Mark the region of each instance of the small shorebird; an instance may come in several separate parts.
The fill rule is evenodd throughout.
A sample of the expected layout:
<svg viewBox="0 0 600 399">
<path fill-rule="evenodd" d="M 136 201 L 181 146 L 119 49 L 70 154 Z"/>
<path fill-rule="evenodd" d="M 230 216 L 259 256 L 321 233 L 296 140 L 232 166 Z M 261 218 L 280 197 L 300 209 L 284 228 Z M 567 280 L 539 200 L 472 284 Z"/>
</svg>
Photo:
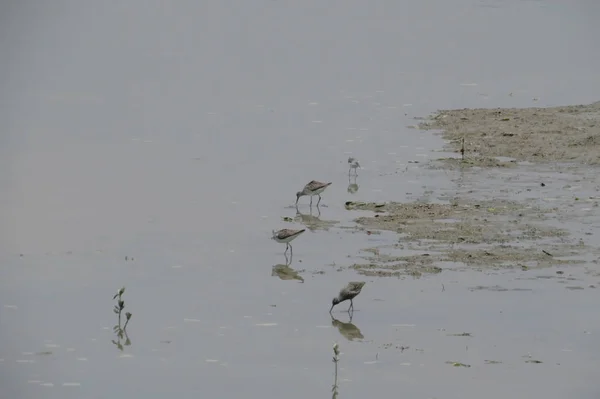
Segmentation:
<svg viewBox="0 0 600 399">
<path fill-rule="evenodd" d="M 349 282 L 345 288 L 341 289 L 337 297 L 333 298 L 332 305 L 330 309 L 330 314 L 332 311 L 334 306 L 338 304 L 347 300 L 350 300 L 350 306 L 348 309 L 348 313 L 352 309 L 353 311 L 353 300 L 361 291 L 366 282 Z"/>
<path fill-rule="evenodd" d="M 293 250 L 290 242 L 296 238 L 306 230 L 306 229 L 295 230 L 291 229 L 283 229 L 276 232 L 273 229 L 273 234 L 272 239 L 279 243 L 286 243 L 286 249 L 284 253 L 285 255 L 289 247 L 291 255 Z"/>
<path fill-rule="evenodd" d="M 351 157 L 348 158 L 349 170 L 349 176 L 352 169 L 354 169 L 355 173 L 356 175 L 357 173 L 356 169 L 361 167 L 359 163 L 355 158 Z"/>
<path fill-rule="evenodd" d="M 331 182 L 325 183 L 313 180 L 304 186 L 303 190 L 296 193 L 297 198 L 296 202 L 296 206 L 300 197 L 305 196 L 310 196 L 310 206 L 312 206 L 312 197 L 316 195 L 319 197 L 319 202 L 318 200 L 317 207 L 320 202 L 321 198 L 320 194 L 330 185 L 332 184 Z"/>
</svg>

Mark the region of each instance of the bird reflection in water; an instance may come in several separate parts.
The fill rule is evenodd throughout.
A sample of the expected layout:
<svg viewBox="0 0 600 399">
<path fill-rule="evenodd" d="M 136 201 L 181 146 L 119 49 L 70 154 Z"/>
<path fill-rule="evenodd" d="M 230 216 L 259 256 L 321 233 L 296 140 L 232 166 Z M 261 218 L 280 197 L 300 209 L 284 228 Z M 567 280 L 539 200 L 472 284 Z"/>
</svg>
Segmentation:
<svg viewBox="0 0 600 399">
<path fill-rule="evenodd" d="M 276 276 L 283 280 L 297 280 L 304 284 L 304 280 L 302 276 L 300 276 L 298 271 L 290 267 L 292 260 L 292 255 L 288 258 L 287 254 L 284 254 L 286 259 L 286 264 L 277 264 L 272 267 L 272 276 Z"/>
<path fill-rule="evenodd" d="M 311 231 L 322 230 L 327 230 L 331 227 L 338 223 L 337 221 L 325 220 L 320 220 L 321 212 L 320 207 L 317 205 L 315 213 L 311 207 L 310 209 L 310 213 L 306 214 L 302 213 L 296 206 L 296 212 L 295 221 L 302 223 L 307 228 Z"/>
<path fill-rule="evenodd" d="M 349 175 L 348 185 L 347 192 L 351 194 L 355 194 L 359 189 L 359 185 L 357 183 L 357 175 Z"/>
<path fill-rule="evenodd" d="M 350 314 L 349 322 L 345 323 L 335 319 L 333 315 L 331 315 L 332 322 L 332 326 L 336 327 L 342 336 L 344 336 L 347 340 L 352 341 L 356 339 L 361 339 L 359 340 L 365 339 L 358 327 L 352 323 L 352 314 Z"/>
<path fill-rule="evenodd" d="M 311 207 L 310 209 L 310 213 L 306 214 L 302 213 L 296 206 L 296 217 L 295 219 L 299 221 L 310 229 L 310 226 L 315 226 L 322 222 L 320 220 L 321 212 L 320 207 L 316 206 L 317 211 L 315 216 Z"/>
</svg>

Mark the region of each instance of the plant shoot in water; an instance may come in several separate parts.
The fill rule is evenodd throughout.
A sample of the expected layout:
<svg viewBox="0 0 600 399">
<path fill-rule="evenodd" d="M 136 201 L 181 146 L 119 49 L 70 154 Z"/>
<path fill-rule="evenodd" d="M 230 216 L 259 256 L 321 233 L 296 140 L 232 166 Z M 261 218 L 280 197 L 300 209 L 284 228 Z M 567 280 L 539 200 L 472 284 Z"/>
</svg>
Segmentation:
<svg viewBox="0 0 600 399">
<path fill-rule="evenodd" d="M 125 291 L 125 287 L 123 287 L 114 295 L 113 300 L 117 299 L 117 303 L 112 310 L 118 315 L 118 324 L 114 326 L 113 330 L 117 336 L 118 340 L 112 340 L 113 344 L 115 344 L 121 351 L 124 349 L 121 340 L 125 337 L 124 345 L 128 346 L 132 344 L 127 334 L 126 328 L 132 316 L 131 312 L 125 312 L 125 324 L 121 327 L 122 319 L 122 313 L 125 307 L 124 301 L 122 297 Z"/>
<path fill-rule="evenodd" d="M 333 346 L 333 350 L 334 354 L 333 359 L 335 372 L 334 377 L 334 383 L 332 389 L 332 399 L 336 399 L 338 394 L 338 386 L 337 382 L 338 378 L 338 370 L 339 354 L 340 354 L 339 350 L 339 346 L 336 342 Z"/>
</svg>

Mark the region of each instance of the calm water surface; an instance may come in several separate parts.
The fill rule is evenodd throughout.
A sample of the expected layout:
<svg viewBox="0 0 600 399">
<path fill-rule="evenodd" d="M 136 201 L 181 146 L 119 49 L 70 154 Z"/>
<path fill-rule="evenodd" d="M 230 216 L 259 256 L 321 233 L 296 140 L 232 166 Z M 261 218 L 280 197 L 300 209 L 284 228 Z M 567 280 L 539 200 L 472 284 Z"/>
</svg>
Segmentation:
<svg viewBox="0 0 600 399">
<path fill-rule="evenodd" d="M 600 357 L 594 337 L 600 332 L 596 290 L 567 290 L 553 278 L 521 279 L 521 273 L 446 272 L 417 280 L 370 279 L 356 303 L 352 323 L 364 338 L 350 341 L 333 325 L 327 311 L 332 297 L 349 280 L 364 279 L 353 272 L 335 272 L 337 266 L 353 263 L 360 249 L 395 240 L 392 234 L 366 236 L 347 230 L 356 214 L 345 211 L 344 201 L 415 200 L 431 189 L 435 196 L 457 191 L 448 173 L 422 167 L 444 144 L 437 136 L 406 127 L 439 108 L 551 105 L 596 102 L 600 91 L 599 6 L 594 0 L 573 2 L 500 0 L 358 1 L 142 1 L 102 2 L 57 0 L 51 3 L 24 1 L 1 4 L 0 47 L 5 61 L 0 72 L 0 184 L 0 260 L 0 394 L 2 398 L 210 397 L 215 398 L 328 397 L 333 383 L 332 343 L 340 342 L 339 398 L 389 397 L 434 398 L 598 398 L 596 376 Z M 272 266 L 285 264 L 284 246 L 269 240 L 271 229 L 303 226 L 281 220 L 296 215 L 294 193 L 312 179 L 334 182 L 323 196 L 320 219 L 331 227 L 309 231 L 294 242 L 293 269 L 303 270 L 304 283 L 272 277 Z M 124 284 L 126 309 L 134 314 L 127 331 L 131 343 L 121 352 L 113 342 L 112 295 Z M 361 161 L 357 192 L 349 195 L 346 160 L 350 153 Z M 501 286 L 518 291 L 471 290 L 478 286 Z M 342 322 L 349 322 L 344 305 L 333 314 Z M 446 360 L 471 364 L 471 368 L 451 367 Z M 309 215 L 308 198 L 301 199 L 300 211 Z M 532 276 L 555 277 L 553 269 Z M 573 278 L 584 278 L 583 270 L 573 269 Z M 448 336 L 467 331 L 472 337 Z"/>
</svg>

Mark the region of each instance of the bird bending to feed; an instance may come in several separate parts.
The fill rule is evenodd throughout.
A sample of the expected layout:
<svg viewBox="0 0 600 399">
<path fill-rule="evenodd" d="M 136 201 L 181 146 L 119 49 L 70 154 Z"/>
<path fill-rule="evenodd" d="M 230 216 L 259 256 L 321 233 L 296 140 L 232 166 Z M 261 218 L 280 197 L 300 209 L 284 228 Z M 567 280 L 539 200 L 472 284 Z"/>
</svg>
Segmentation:
<svg viewBox="0 0 600 399">
<path fill-rule="evenodd" d="M 293 250 L 290 242 L 296 238 L 306 230 L 304 229 L 297 230 L 291 229 L 283 229 L 276 232 L 273 229 L 273 234 L 272 239 L 279 243 L 286 243 L 286 249 L 284 253 L 285 255 L 289 247 L 291 254 Z"/>
<path fill-rule="evenodd" d="M 350 299 L 350 306 L 348 309 L 348 313 L 352 309 L 353 311 L 353 300 L 361 291 L 366 282 L 349 282 L 345 288 L 341 289 L 337 297 L 333 298 L 332 305 L 330 309 L 330 313 L 331 313 L 335 305 Z"/>
<path fill-rule="evenodd" d="M 349 170 L 349 175 L 351 171 L 353 168 L 355 172 L 355 174 L 357 173 L 356 169 L 361 167 L 359 163 L 355 158 L 351 157 L 348 158 Z"/>
<path fill-rule="evenodd" d="M 320 195 L 328 186 L 332 184 L 332 182 L 325 183 L 313 180 L 304 186 L 303 190 L 296 193 L 297 200 L 296 201 L 296 206 L 300 197 L 305 196 L 310 196 L 310 204 L 312 207 L 312 197 L 316 195 L 319 197 L 319 202 L 318 200 L 317 207 L 322 199 Z"/>
</svg>

